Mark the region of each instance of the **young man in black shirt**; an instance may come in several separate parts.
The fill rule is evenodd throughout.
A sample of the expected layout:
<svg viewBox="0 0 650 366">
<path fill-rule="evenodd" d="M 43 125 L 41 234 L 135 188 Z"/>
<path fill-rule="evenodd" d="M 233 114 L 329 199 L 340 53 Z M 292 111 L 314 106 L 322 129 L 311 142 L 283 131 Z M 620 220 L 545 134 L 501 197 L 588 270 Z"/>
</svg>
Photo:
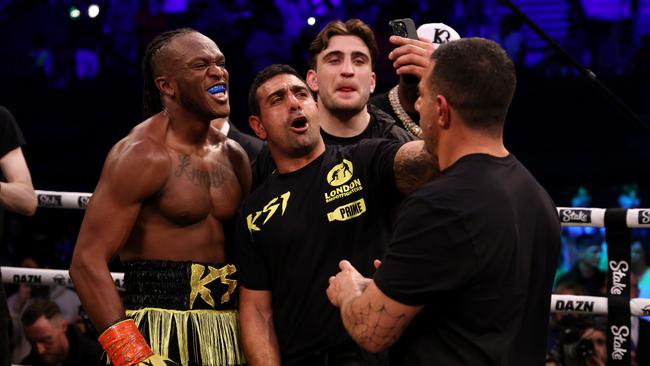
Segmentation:
<svg viewBox="0 0 650 366">
<path fill-rule="evenodd" d="M 384 138 L 402 142 L 412 141 L 417 138 L 398 126 L 392 117 L 374 105 L 368 104 L 370 95 L 374 90 L 376 83 L 376 77 L 374 70 L 377 54 L 377 47 L 374 33 L 370 27 L 359 19 L 350 19 L 345 22 L 337 20 L 329 22 L 317 35 L 309 45 L 309 70 L 307 74 L 307 82 L 310 89 L 316 94 L 321 124 L 320 132 L 325 143 L 329 145 L 352 145 L 369 138 Z M 267 148 L 264 148 L 253 165 L 253 191 L 276 168 Z"/>
<path fill-rule="evenodd" d="M 342 146 L 325 146 L 319 130 L 319 113 L 317 105 L 305 83 L 293 69 L 286 65 L 272 65 L 259 73 L 249 91 L 249 102 L 252 114 L 249 121 L 256 134 L 266 141 L 278 168 L 243 204 L 237 222 L 236 260 L 240 282 L 240 318 L 244 348 L 249 364 L 282 365 L 334 365 L 349 361 L 351 366 L 364 364 L 360 351 L 346 333 L 335 309 L 328 302 L 324 293 L 329 275 L 341 259 L 347 258 L 359 266 L 362 273 L 369 275 L 373 272 L 372 259 L 382 256 L 389 236 L 392 203 L 403 194 L 409 193 L 429 180 L 436 170 L 434 161 L 424 148 L 423 140 L 403 144 L 385 139 L 367 139 L 356 145 Z"/>
<path fill-rule="evenodd" d="M 358 19 L 350 19 L 345 22 L 337 20 L 329 22 L 318 34 L 309 46 L 309 69 L 306 80 L 311 90 L 318 94 L 317 100 L 320 114 L 321 126 L 321 133 L 326 144 L 346 145 L 356 143 L 365 138 L 386 138 L 404 142 L 416 139 L 396 125 L 394 119 L 374 106 L 367 103 L 376 85 L 376 76 L 374 69 L 378 52 L 374 33 L 367 24 Z"/>
<path fill-rule="evenodd" d="M 346 329 L 361 346 L 373 353 L 391 347 L 391 363 L 398 365 L 542 365 L 544 361 L 551 289 L 560 247 L 560 225 L 554 204 L 548 195 L 532 176 L 503 145 L 503 125 L 515 89 L 516 79 L 514 66 L 504 50 L 494 42 L 472 37 L 441 45 L 432 56 L 433 62 L 419 86 L 420 96 L 416 104 L 427 149 L 438 157 L 442 175 L 406 198 L 398 214 L 392 240 L 373 279 L 365 278 L 347 260 L 340 263 L 341 272 L 331 278 L 327 293 L 331 302 L 338 307 Z"/>
</svg>

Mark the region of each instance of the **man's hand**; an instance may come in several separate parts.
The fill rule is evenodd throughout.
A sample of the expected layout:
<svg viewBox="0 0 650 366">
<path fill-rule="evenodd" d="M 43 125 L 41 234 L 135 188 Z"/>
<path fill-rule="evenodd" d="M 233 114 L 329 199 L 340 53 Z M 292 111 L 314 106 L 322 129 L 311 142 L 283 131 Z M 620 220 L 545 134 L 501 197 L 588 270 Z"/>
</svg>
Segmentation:
<svg viewBox="0 0 650 366">
<path fill-rule="evenodd" d="M 335 306 L 340 308 L 341 318 L 346 329 L 351 336 L 361 347 L 370 352 L 374 353 L 382 351 L 391 346 L 399 337 L 416 314 L 421 310 L 423 306 L 412 306 L 403 304 L 391 299 L 381 292 L 371 279 L 365 278 L 347 261 L 343 260 L 339 265 L 341 271 L 335 276 L 330 277 L 329 286 L 326 291 L 330 302 Z M 382 262 L 378 260 L 374 260 L 374 267 L 378 269 Z"/>
<path fill-rule="evenodd" d="M 341 270 L 337 275 L 329 277 L 329 286 L 326 291 L 329 299 L 332 304 L 337 307 L 341 307 L 346 302 L 362 294 L 364 291 L 372 281 L 371 279 L 363 277 L 347 260 L 343 260 L 338 264 Z M 378 268 L 378 259 L 374 263 L 376 268 Z"/>
<path fill-rule="evenodd" d="M 410 74 L 415 76 L 419 79 L 424 77 L 426 69 L 431 61 L 431 56 L 435 50 L 435 46 L 430 42 L 423 39 L 417 40 L 410 39 L 397 36 L 392 36 L 388 39 L 391 43 L 397 46 L 393 51 L 389 53 L 389 59 L 393 61 L 393 65 L 398 75 Z"/>
</svg>

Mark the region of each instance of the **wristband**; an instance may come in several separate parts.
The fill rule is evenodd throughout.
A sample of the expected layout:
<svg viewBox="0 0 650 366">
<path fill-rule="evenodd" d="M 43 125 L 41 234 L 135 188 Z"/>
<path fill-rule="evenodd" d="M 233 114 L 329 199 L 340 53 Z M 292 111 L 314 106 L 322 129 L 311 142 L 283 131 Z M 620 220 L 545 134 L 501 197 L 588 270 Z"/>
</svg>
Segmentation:
<svg viewBox="0 0 650 366">
<path fill-rule="evenodd" d="M 114 366 L 132 366 L 148 358 L 154 354 L 139 331 L 133 320 L 128 319 L 119 322 L 111 326 L 102 333 L 99 337 L 99 342 Z"/>
</svg>

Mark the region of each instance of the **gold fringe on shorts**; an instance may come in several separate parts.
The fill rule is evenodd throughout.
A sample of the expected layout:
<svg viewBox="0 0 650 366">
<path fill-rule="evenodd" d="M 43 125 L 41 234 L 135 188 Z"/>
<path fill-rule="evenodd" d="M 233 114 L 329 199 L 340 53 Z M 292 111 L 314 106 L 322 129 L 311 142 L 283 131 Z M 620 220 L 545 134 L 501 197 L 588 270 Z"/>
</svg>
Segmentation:
<svg viewBox="0 0 650 366">
<path fill-rule="evenodd" d="M 240 343 L 238 310 L 173 310 L 154 308 L 145 308 L 136 310 L 127 310 L 126 315 L 133 319 L 139 328 L 143 320 L 146 320 L 150 346 L 154 353 L 164 356 L 169 354 L 172 327 L 176 332 L 181 365 L 188 365 L 190 356 L 189 347 L 193 347 L 193 355 L 200 355 L 202 365 L 211 366 L 240 365 L 246 363 Z M 188 332 L 189 328 L 197 330 L 193 336 L 194 342 L 190 346 Z"/>
</svg>

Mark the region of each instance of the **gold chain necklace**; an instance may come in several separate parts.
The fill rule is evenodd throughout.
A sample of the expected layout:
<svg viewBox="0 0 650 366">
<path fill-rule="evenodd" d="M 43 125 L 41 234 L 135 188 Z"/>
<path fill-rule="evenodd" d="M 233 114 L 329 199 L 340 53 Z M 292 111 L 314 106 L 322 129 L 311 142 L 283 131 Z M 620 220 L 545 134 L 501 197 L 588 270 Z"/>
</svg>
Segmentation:
<svg viewBox="0 0 650 366">
<path fill-rule="evenodd" d="M 404 126 L 411 134 L 421 139 L 422 137 L 422 131 L 420 126 L 416 124 L 403 108 L 399 100 L 398 89 L 398 84 L 390 90 L 388 95 L 390 104 L 393 110 Z"/>
</svg>

